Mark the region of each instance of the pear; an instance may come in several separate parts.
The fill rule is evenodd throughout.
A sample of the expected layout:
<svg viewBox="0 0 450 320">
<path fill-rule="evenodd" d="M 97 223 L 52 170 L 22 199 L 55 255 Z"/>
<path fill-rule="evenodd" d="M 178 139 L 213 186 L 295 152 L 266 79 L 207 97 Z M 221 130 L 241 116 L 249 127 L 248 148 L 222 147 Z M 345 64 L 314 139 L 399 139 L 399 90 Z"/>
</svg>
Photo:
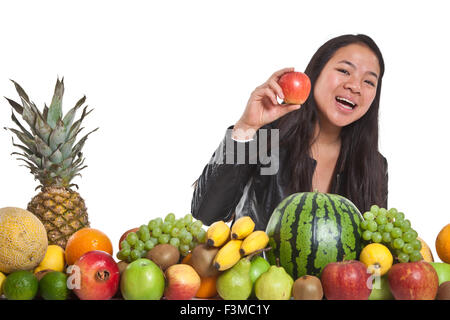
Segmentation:
<svg viewBox="0 0 450 320">
<path fill-rule="evenodd" d="M 284 268 L 280 266 L 272 265 L 267 272 L 263 273 L 255 282 L 255 291 L 256 297 L 260 300 L 290 300 L 292 293 L 292 289 L 294 281 L 292 277 L 286 272 Z"/>
<path fill-rule="evenodd" d="M 250 276 L 250 271 L 251 263 L 249 259 L 245 258 L 241 258 L 233 267 L 225 271 L 221 274 L 219 276 L 216 283 L 217 293 L 225 300 L 246 300 L 250 296 L 252 289 L 252 282 Z"/>
</svg>

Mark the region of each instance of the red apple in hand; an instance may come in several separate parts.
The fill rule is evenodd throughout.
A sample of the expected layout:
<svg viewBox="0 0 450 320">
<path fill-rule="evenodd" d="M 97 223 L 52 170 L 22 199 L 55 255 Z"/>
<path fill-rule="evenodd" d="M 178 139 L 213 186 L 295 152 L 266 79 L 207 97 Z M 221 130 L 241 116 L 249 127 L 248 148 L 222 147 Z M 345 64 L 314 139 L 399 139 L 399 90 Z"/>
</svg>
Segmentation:
<svg viewBox="0 0 450 320">
<path fill-rule="evenodd" d="M 311 83 L 309 77 L 305 74 L 301 72 L 288 72 L 281 76 L 278 82 L 283 92 L 284 96 L 284 102 L 288 104 L 303 104 L 307 99 L 309 95 L 311 88 Z"/>
<path fill-rule="evenodd" d="M 184 264 L 176 264 L 171 266 L 166 270 L 165 274 L 167 282 L 166 287 L 164 294 L 165 298 L 169 300 L 188 300 L 194 298 L 200 286 L 201 281 L 200 277 L 196 271 L 190 265 Z"/>
<path fill-rule="evenodd" d="M 321 279 L 322 284 L 325 297 L 329 300 L 368 300 L 371 293 L 371 282 L 370 280 L 371 274 L 367 272 L 367 268 L 362 262 L 353 260 L 331 263 L 326 265 L 322 272 Z"/>
<path fill-rule="evenodd" d="M 392 266 L 388 274 L 389 285 L 394 298 L 398 300 L 434 300 L 437 294 L 439 283 L 437 272 L 435 270 L 432 265 L 424 261 L 418 261 L 420 262 L 399 263 Z"/>
<path fill-rule="evenodd" d="M 74 265 L 69 267 L 67 271 L 69 273 L 68 282 L 69 289 L 73 289 L 73 292 L 82 300 L 109 300 L 114 296 L 118 289 L 120 276 L 118 267 L 111 255 L 103 251 L 89 251 L 83 255 L 76 261 Z"/>
</svg>

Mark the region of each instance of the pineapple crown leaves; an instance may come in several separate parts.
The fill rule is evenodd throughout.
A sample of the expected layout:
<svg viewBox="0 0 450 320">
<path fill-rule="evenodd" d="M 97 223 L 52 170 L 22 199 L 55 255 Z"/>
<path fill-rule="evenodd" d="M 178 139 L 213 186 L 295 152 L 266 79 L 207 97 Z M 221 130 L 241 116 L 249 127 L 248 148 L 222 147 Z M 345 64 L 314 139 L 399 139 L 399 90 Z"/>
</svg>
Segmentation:
<svg viewBox="0 0 450 320">
<path fill-rule="evenodd" d="M 23 144 L 16 144 L 12 137 L 12 145 L 20 149 L 22 153 L 16 152 L 11 153 L 19 156 L 18 160 L 24 161 L 24 166 L 30 169 L 35 178 L 41 182 L 42 186 L 61 186 L 66 187 L 77 186 L 69 183 L 76 176 L 81 176 L 80 171 L 85 168 L 83 155 L 81 151 L 89 135 L 97 130 L 97 128 L 89 132 L 76 143 L 77 135 L 82 131 L 81 124 L 84 119 L 93 109 L 87 110 L 88 106 L 84 107 L 80 118 L 75 122 L 76 111 L 87 101 L 85 95 L 64 116 L 62 110 L 62 103 L 64 91 L 64 78 L 58 78 L 55 87 L 50 107 L 44 106 L 42 114 L 19 84 L 11 79 L 21 100 L 21 104 L 15 101 L 5 97 L 12 107 L 12 113 L 11 118 L 18 128 L 4 128 L 11 131 Z M 20 114 L 22 118 L 29 126 L 30 130 L 25 129 L 14 113 Z"/>
</svg>

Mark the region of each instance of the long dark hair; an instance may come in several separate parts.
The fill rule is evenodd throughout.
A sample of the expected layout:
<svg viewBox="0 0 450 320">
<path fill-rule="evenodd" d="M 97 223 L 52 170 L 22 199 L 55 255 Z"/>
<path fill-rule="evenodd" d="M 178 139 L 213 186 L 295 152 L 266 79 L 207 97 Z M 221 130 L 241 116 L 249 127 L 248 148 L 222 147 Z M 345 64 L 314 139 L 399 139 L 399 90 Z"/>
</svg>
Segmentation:
<svg viewBox="0 0 450 320">
<path fill-rule="evenodd" d="M 342 173 L 340 178 L 341 182 L 338 191 L 336 185 L 331 185 L 331 192 L 339 194 L 349 199 L 362 211 L 368 210 L 372 204 L 382 205 L 385 201 L 382 188 L 385 176 L 383 159 L 378 150 L 378 116 L 382 77 L 384 73 L 384 61 L 381 53 L 375 42 L 369 36 L 359 34 L 357 35 L 344 35 L 331 39 L 321 46 L 313 56 L 305 71 L 310 78 L 313 90 L 316 82 L 323 68 L 338 49 L 356 43 L 365 45 L 373 51 L 378 58 L 380 69 L 376 95 L 369 109 L 363 117 L 341 129 L 341 148 L 336 170 Z M 286 159 L 290 174 L 290 192 L 312 191 L 312 178 L 314 170 L 314 164 L 311 160 L 311 147 L 314 137 L 316 123 L 319 121 L 316 103 L 312 92 L 308 99 L 299 110 L 290 113 L 274 122 L 274 127 L 280 129 L 280 147 L 284 146 L 287 153 Z"/>
</svg>

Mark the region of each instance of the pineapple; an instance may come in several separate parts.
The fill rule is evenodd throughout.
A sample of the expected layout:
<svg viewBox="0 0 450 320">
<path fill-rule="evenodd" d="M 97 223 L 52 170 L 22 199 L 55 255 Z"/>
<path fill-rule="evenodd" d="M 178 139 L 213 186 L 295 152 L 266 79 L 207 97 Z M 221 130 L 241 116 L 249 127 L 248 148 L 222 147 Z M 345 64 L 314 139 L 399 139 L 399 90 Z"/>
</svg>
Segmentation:
<svg viewBox="0 0 450 320">
<path fill-rule="evenodd" d="M 27 209 L 36 215 L 43 223 L 47 232 L 49 244 L 55 244 L 65 248 L 68 238 L 75 232 L 84 227 L 89 227 L 88 213 L 84 201 L 77 192 L 71 189 L 74 185 L 78 190 L 77 185 L 71 183 L 72 179 L 83 169 L 84 158 L 81 151 L 88 136 L 99 128 L 88 133 L 75 144 L 78 133 L 82 130 L 81 126 L 82 120 L 93 110 L 87 111 L 87 106 L 85 106 L 79 119 L 74 122 L 76 112 L 84 103 L 87 97 L 83 96 L 69 112 L 63 116 L 62 109 L 62 99 L 64 91 L 64 80 L 58 78 L 50 107 L 44 106 L 43 112 L 39 111 L 35 104 L 30 100 L 25 92 L 16 82 L 12 81 L 20 97 L 22 104 L 6 98 L 13 108 L 12 119 L 19 129 L 8 128 L 23 144 L 16 144 L 13 137 L 13 146 L 20 148 L 22 152 L 12 152 L 19 156 L 18 160 L 24 161 L 25 165 L 40 183 L 36 189 L 42 190 L 29 203 Z M 28 124 L 30 131 L 26 129 L 16 117 L 14 111 Z"/>
</svg>

